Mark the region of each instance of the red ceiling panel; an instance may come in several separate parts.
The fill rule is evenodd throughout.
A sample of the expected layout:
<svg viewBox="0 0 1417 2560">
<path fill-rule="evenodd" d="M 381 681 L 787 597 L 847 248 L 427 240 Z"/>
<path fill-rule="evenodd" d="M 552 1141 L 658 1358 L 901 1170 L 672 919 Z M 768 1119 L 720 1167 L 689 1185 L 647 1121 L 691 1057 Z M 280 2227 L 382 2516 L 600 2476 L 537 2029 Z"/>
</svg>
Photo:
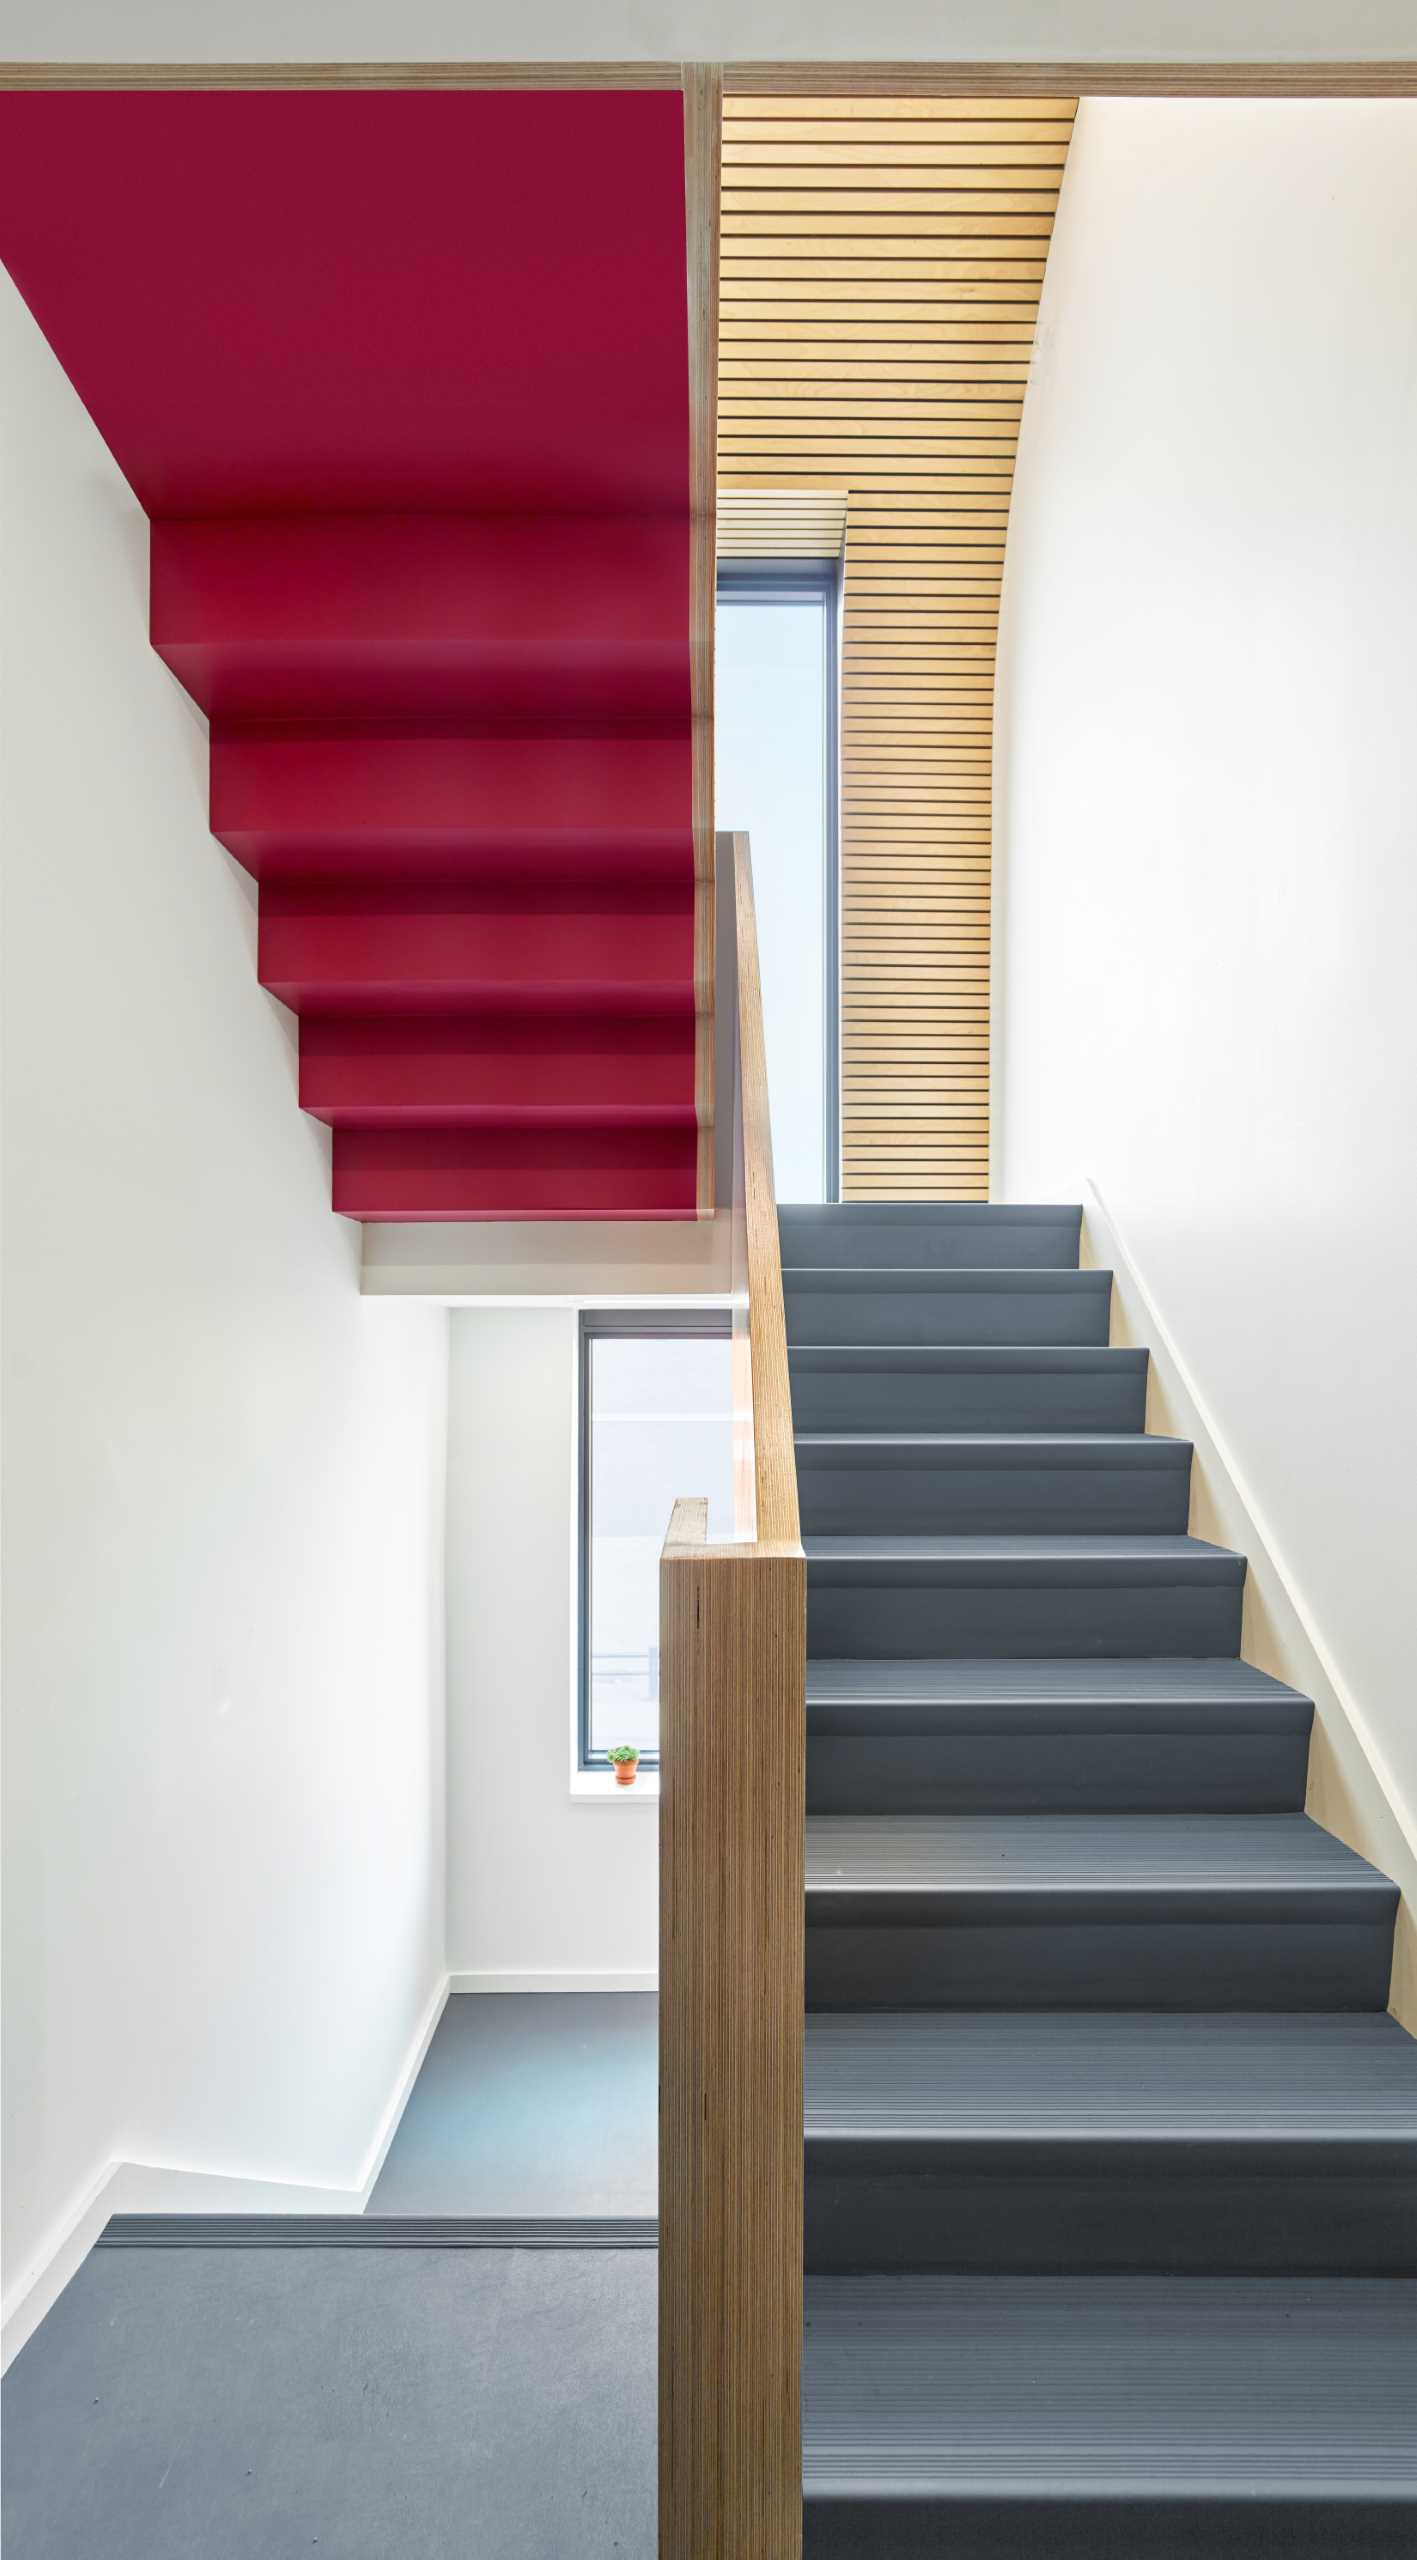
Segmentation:
<svg viewBox="0 0 1417 2560">
<path fill-rule="evenodd" d="M 677 92 L 29 92 L 0 95 L 0 253 L 145 508 L 153 515 L 342 510 L 684 510 L 688 496 L 688 398 L 682 99 Z"/>
</svg>

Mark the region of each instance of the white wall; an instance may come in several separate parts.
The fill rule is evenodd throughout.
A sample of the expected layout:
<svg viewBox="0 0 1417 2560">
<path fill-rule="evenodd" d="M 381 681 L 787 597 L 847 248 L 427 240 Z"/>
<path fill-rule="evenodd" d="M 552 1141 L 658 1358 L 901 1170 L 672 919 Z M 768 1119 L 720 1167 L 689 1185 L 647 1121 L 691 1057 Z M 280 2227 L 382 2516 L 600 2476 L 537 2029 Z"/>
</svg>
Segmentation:
<svg viewBox="0 0 1417 2560">
<path fill-rule="evenodd" d="M 657 1968 L 657 1826 L 655 1801 L 642 1779 L 632 1796 L 573 1797 L 571 1790 L 574 1610 L 577 1316 L 572 1308 L 457 1309 L 451 1317 L 447 1534 L 448 1656 L 448 1960 L 452 1974 L 502 1986 L 629 1987 L 652 1980 Z"/>
<path fill-rule="evenodd" d="M 526 0 L 512 13 L 498 0 L 204 0 L 199 10 L 188 0 L 3 0 L 4 53 L 16 60 L 300 61 L 746 59 L 1221 61 L 1411 58 L 1417 48 L 1409 0 L 1149 0 L 1142 11 L 1135 0 L 812 0 L 613 0 Z"/>
<path fill-rule="evenodd" d="M 147 646 L 145 520 L 28 314 L 0 275 L 3 500 L 0 665 L 7 906 L 5 2081 L 7 2285 L 16 2294 L 113 2159 L 343 2189 L 356 2184 L 443 1968 L 441 1561 L 447 1314 L 360 1298 L 358 1229 L 330 1213 L 326 1140 L 296 1107 L 292 1021 L 255 982 L 253 886 L 208 835 L 206 727 Z"/>
<path fill-rule="evenodd" d="M 1075 1197 L 1091 1175 L 1245 1486 L 1414 1838 L 1417 1744 L 1411 1597 L 1417 1518 L 1411 1330 L 1417 1269 L 1414 738 L 1417 668 L 1417 102 L 1300 104 L 1086 102 L 1079 115 L 1047 275 L 1010 520 L 999 669 L 995 1192 L 1000 1197 Z"/>
</svg>

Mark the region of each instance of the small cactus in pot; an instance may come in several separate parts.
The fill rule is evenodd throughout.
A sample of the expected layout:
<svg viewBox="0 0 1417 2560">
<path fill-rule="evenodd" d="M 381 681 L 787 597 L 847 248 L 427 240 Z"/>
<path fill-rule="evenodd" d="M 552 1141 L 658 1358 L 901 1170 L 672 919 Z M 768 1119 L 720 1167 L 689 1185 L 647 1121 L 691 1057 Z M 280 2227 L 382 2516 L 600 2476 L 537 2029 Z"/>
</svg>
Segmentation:
<svg viewBox="0 0 1417 2560">
<path fill-rule="evenodd" d="M 637 1746 L 623 1743 L 610 1748 L 607 1755 L 614 1772 L 617 1785 L 627 1787 L 635 1784 L 641 1754 Z"/>
</svg>

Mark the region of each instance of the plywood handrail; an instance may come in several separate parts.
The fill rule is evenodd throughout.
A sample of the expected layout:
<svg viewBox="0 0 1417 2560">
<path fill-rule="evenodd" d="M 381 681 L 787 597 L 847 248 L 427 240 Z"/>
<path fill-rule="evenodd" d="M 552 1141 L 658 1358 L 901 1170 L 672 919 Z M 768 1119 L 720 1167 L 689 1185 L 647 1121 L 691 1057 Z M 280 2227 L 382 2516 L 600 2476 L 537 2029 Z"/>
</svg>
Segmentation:
<svg viewBox="0 0 1417 2560">
<path fill-rule="evenodd" d="M 800 1530 L 787 1355 L 783 1285 L 773 1164 L 760 967 L 749 839 L 741 833 L 720 840 L 719 860 L 730 859 L 734 878 L 738 1000 L 736 1118 L 742 1118 L 741 1177 L 734 1171 L 735 1314 L 746 1327 L 754 1505 L 751 1531 L 759 1542 L 799 1544 Z"/>
<path fill-rule="evenodd" d="M 661 1562 L 660 2146 L 659 2189 L 659 2560 L 793 2560 L 801 2546 L 803 1875 L 805 1731 L 806 1570 L 800 1537 L 755 913 L 748 841 L 719 837 L 718 872 L 733 878 L 736 1021 L 720 1020 L 720 1036 L 736 1038 L 734 1133 L 735 1402 L 740 1462 L 736 1537 L 709 1544 L 704 1501 L 676 1502 Z"/>
</svg>

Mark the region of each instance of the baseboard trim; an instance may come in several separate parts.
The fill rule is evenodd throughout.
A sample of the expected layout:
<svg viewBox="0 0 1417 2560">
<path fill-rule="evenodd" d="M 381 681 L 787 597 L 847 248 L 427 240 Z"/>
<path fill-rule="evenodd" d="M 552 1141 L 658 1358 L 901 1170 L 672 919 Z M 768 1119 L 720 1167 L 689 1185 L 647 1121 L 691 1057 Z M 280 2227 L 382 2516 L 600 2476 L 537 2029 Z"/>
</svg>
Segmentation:
<svg viewBox="0 0 1417 2560">
<path fill-rule="evenodd" d="M 110 2161 L 69 2211 L 39 2260 L 25 2269 L 4 2309 L 0 2335 L 0 2371 L 7 2370 L 85 2259 L 109 2217 L 126 2172 L 126 2164 Z"/>
<path fill-rule="evenodd" d="M 588 1970 L 572 1971 L 544 1971 L 516 1969 L 499 1971 L 470 1971 L 449 1973 L 448 1984 L 450 1994 L 551 1993 L 651 1993 L 658 1990 L 658 1971 L 629 1972 Z"/>
<path fill-rule="evenodd" d="M 450 1977 L 445 1969 L 436 1980 L 362 2167 L 358 2190 L 361 2200 L 366 2203 L 381 2170 L 449 1997 Z"/>
<path fill-rule="evenodd" d="M 656 2248 L 659 2226 L 655 2216 L 599 2217 L 497 2217 L 223 2214 L 140 2214 L 112 2216 L 99 2236 L 96 2246 L 138 2248 L 458 2248 L 578 2250 Z"/>
<path fill-rule="evenodd" d="M 171 2220 L 182 2225 L 225 2220 L 332 2221 L 358 2218 L 371 2193 L 445 2005 L 449 1986 L 445 1972 L 435 1982 L 384 2107 L 356 2185 L 323 2187 L 313 2182 L 286 2181 L 173 2162 L 110 2160 L 69 2211 L 43 2253 L 18 2282 L 4 2308 L 0 2347 L 0 2371 L 7 2369 L 88 2255 L 115 2220 Z M 168 2209 L 174 2192 L 192 2196 L 191 2214 Z M 290 2214 L 261 2210 L 285 2195 L 290 2203 Z"/>
</svg>

